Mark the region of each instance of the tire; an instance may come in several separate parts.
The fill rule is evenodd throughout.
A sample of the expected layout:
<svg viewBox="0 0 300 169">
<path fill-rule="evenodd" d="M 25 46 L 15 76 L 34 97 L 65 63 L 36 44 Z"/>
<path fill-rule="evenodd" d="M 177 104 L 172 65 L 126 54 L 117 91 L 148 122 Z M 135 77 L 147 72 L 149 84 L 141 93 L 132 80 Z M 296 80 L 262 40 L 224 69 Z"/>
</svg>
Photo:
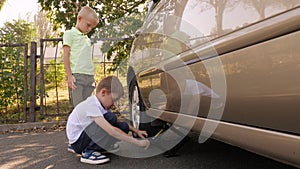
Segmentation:
<svg viewBox="0 0 300 169">
<path fill-rule="evenodd" d="M 130 109 L 130 113 L 131 123 L 133 127 L 138 129 L 140 130 L 144 130 L 147 132 L 148 136 L 148 137 L 152 137 L 156 135 L 162 128 L 162 126 L 152 126 L 151 124 L 155 119 L 146 115 L 146 106 L 145 106 L 141 96 L 139 88 L 135 77 L 133 77 L 129 82 L 129 97 Z M 133 135 L 134 137 L 138 137 L 134 134 Z"/>
</svg>

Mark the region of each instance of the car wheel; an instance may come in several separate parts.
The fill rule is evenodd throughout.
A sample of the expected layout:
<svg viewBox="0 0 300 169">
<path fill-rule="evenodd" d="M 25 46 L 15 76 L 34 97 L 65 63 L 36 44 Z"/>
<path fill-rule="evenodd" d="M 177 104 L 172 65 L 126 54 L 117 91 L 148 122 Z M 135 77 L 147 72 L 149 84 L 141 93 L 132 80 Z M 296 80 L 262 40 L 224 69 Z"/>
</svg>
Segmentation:
<svg viewBox="0 0 300 169">
<path fill-rule="evenodd" d="M 153 126 L 152 123 L 154 121 L 160 121 L 146 115 L 146 108 L 142 100 L 142 98 L 140 95 L 140 91 L 135 80 L 130 83 L 129 90 L 130 94 L 129 95 L 130 107 L 130 111 L 131 123 L 134 128 L 138 128 L 137 129 L 146 131 L 148 135 L 148 137 L 151 137 L 155 135 L 160 131 L 163 125 L 157 125 Z M 137 136 L 134 132 L 132 136 L 137 137 Z"/>
<path fill-rule="evenodd" d="M 130 103 L 131 103 L 130 106 L 130 110 L 131 120 L 133 127 L 139 129 L 140 121 L 140 105 L 139 101 L 140 102 L 138 93 L 138 89 L 136 85 L 132 88 L 132 95 Z"/>
</svg>

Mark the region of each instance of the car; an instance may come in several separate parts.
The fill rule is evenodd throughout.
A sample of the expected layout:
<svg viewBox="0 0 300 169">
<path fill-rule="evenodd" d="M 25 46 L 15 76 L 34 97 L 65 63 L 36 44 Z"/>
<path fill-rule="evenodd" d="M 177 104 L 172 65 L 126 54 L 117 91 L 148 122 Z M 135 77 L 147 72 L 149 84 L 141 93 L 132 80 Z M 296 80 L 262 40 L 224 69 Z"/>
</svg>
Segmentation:
<svg viewBox="0 0 300 169">
<path fill-rule="evenodd" d="M 162 126 L 168 125 L 165 132 L 172 128 L 184 137 L 191 131 L 199 133 L 199 144 L 210 138 L 218 140 L 296 167 L 300 167 L 300 60 L 300 1 L 294 0 L 251 1 L 247 0 L 161 0 L 150 3 L 149 12 L 142 27 L 138 30 L 132 46 L 127 77 L 131 117 L 134 127 L 147 130 L 151 137 L 157 137 L 160 133 Z"/>
</svg>

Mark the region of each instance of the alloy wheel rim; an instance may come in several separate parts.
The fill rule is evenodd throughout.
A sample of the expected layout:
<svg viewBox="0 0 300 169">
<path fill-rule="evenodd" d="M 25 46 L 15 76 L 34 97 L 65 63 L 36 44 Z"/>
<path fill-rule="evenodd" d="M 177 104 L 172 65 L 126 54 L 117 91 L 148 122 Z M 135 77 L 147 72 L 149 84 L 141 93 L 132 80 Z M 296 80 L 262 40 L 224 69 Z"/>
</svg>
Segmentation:
<svg viewBox="0 0 300 169">
<path fill-rule="evenodd" d="M 139 103 L 138 90 L 136 86 L 135 86 L 133 90 L 133 93 L 131 103 L 132 103 L 131 106 L 131 114 L 133 127 L 138 129 L 139 128 L 140 120 L 140 108 Z"/>
</svg>

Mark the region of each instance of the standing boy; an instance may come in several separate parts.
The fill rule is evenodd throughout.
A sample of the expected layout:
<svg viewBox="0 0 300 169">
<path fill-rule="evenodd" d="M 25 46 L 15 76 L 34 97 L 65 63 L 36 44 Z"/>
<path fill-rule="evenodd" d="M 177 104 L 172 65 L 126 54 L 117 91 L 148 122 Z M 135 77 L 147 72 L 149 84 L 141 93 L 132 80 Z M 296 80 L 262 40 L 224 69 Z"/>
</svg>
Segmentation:
<svg viewBox="0 0 300 169">
<path fill-rule="evenodd" d="M 68 118 L 66 130 L 68 139 L 72 149 L 77 153 L 82 155 L 80 161 L 85 163 L 94 164 L 100 164 L 109 161 L 109 158 L 99 152 L 105 150 L 109 150 L 117 147 L 114 147 L 117 140 L 125 141 L 147 149 L 150 143 L 150 142 L 144 138 L 147 137 L 147 132 L 136 129 L 124 122 L 119 122 L 115 114 L 110 111 L 111 106 L 124 94 L 123 87 L 118 78 L 114 76 L 110 76 L 101 80 L 96 89 L 96 94 L 88 98 L 76 106 Z M 136 139 L 128 135 L 129 130 L 135 133 L 143 139 L 141 140 Z"/>
<path fill-rule="evenodd" d="M 69 30 L 64 33 L 63 40 L 64 64 L 65 69 L 67 76 L 68 87 L 71 88 L 72 99 L 72 103 L 74 107 L 82 101 L 91 95 L 95 87 L 94 72 L 94 65 L 92 59 L 91 43 L 90 40 L 86 34 L 96 27 L 99 22 L 96 12 L 91 8 L 85 5 L 79 12 L 77 18 L 76 26 Z"/>
</svg>

